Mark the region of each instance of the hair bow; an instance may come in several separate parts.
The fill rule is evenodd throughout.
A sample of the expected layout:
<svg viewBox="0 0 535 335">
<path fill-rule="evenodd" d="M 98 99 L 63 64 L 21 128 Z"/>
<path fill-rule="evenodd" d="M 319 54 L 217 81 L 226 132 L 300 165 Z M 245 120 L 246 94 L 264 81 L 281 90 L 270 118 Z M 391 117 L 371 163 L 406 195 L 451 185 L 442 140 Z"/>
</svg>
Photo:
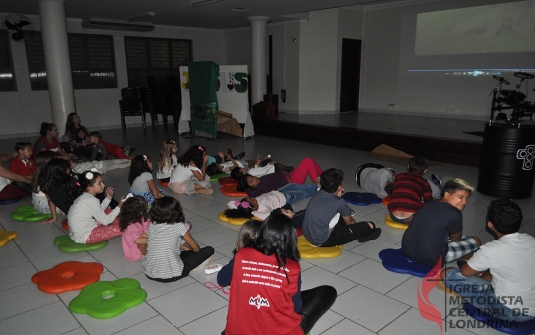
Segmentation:
<svg viewBox="0 0 535 335">
<path fill-rule="evenodd" d="M 90 171 L 93 172 L 98 172 L 98 169 L 96 168 L 91 168 Z"/>
<path fill-rule="evenodd" d="M 240 200 L 236 200 L 234 203 L 236 207 L 239 207 L 240 205 L 244 208 L 249 208 L 250 206 L 250 204 L 246 201 L 241 202 Z"/>
<path fill-rule="evenodd" d="M 92 172 L 88 172 L 85 174 L 85 178 L 89 180 L 92 180 L 94 176 Z"/>
<path fill-rule="evenodd" d="M 143 155 L 145 162 L 147 160 L 147 156 L 145 155 Z"/>
<path fill-rule="evenodd" d="M 204 151 L 203 147 L 199 145 L 198 148 L 198 150 L 203 151 Z"/>
</svg>

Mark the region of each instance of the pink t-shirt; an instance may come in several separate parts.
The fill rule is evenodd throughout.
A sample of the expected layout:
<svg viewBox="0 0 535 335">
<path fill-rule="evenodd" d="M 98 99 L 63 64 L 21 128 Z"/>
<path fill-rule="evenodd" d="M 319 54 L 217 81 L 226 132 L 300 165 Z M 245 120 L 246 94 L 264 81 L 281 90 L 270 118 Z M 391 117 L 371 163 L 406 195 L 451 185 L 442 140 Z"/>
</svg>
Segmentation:
<svg viewBox="0 0 535 335">
<path fill-rule="evenodd" d="M 144 233 L 146 233 L 150 223 L 149 219 L 140 223 L 133 223 L 128 226 L 122 235 L 122 242 L 124 254 L 125 258 L 129 260 L 134 261 L 141 259 L 142 255 L 135 241 L 137 239 Z"/>
</svg>

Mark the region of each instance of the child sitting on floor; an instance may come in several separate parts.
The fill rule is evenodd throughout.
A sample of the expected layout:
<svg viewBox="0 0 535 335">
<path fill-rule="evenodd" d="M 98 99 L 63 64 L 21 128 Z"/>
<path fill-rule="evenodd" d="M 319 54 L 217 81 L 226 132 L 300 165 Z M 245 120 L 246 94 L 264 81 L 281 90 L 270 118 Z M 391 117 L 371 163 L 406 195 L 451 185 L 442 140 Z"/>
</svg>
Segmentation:
<svg viewBox="0 0 535 335">
<path fill-rule="evenodd" d="M 114 191 L 110 186 L 106 190 L 106 198 L 101 204 L 95 196 L 104 192 L 105 188 L 101 175 L 97 172 L 87 171 L 79 176 L 80 188 L 85 191 L 73 202 L 68 213 L 68 218 L 70 233 L 70 237 L 74 242 L 85 244 L 98 242 L 111 239 L 122 234 L 117 218 L 122 206 L 122 197 L 117 207 L 107 214 L 105 211 L 113 197 Z"/>
<path fill-rule="evenodd" d="M 170 178 L 169 187 L 173 192 L 183 194 L 191 195 L 195 193 L 208 194 L 212 194 L 213 192 L 209 177 L 206 172 L 206 166 L 208 158 L 205 147 L 198 145 L 194 145 L 187 150 L 178 160 L 178 164 L 173 171 Z"/>
<path fill-rule="evenodd" d="M 273 214 L 261 224 L 255 240 L 248 246 L 240 248 L 230 262 L 222 268 L 217 277 L 218 284 L 222 286 L 231 285 L 226 326 L 223 334 L 307 334 L 323 314 L 328 311 L 335 301 L 338 293 L 334 287 L 324 285 L 307 290 L 301 292 L 301 269 L 299 263 L 300 256 L 297 247 L 295 230 L 290 219 L 281 214 Z"/>
<path fill-rule="evenodd" d="M 169 183 L 171 175 L 174 169 L 177 165 L 177 158 L 176 154 L 178 149 L 177 148 L 177 144 L 175 140 L 170 139 L 163 142 L 157 166 L 157 178 L 160 182 L 160 184 L 165 183 Z"/>
<path fill-rule="evenodd" d="M 262 221 L 254 220 L 247 220 L 241 227 L 238 233 L 238 238 L 236 242 L 236 246 L 233 252 L 234 256 L 242 248 L 247 246 L 251 246 L 254 242 L 258 234 L 259 229 L 262 224 Z"/>
<path fill-rule="evenodd" d="M 305 210 L 294 213 L 283 210 L 285 214 L 292 218 L 293 223 L 297 227 L 302 227 L 302 231 L 307 240 L 316 246 L 329 247 L 345 244 L 355 240 L 362 242 L 377 239 L 381 233 L 381 228 L 376 228 L 374 223 L 365 221 L 357 222 L 351 217 L 351 211 L 344 199 L 340 198 L 343 192 L 343 171 L 337 169 L 331 168 L 321 174 L 320 179 L 321 188 L 310 200 Z M 333 230 L 329 231 L 333 223 L 335 223 Z"/>
<path fill-rule="evenodd" d="M 458 268 L 447 268 L 442 271 L 441 275 L 446 286 L 458 294 L 466 301 L 485 313 L 492 315 L 499 319 L 520 322 L 525 322 L 535 319 L 535 257 L 535 238 L 527 234 L 518 232 L 522 221 L 522 211 L 516 203 L 507 199 L 498 199 L 491 202 L 487 212 L 487 228 L 496 239 L 481 246 L 468 261 L 464 263 Z"/>
<path fill-rule="evenodd" d="M 145 274 L 149 279 L 161 282 L 172 282 L 188 276 L 190 272 L 202 269 L 207 265 L 211 264 L 214 258 L 214 249 L 209 246 L 201 248 L 199 246 L 189 233 L 188 226 L 184 223 L 185 219 L 180 203 L 174 198 L 167 196 L 155 200 L 149 214 L 151 222 L 148 231 L 148 243 L 146 255 L 142 262 Z M 181 247 L 181 240 L 184 240 L 188 244 Z"/>
<path fill-rule="evenodd" d="M 462 211 L 465 207 L 473 189 L 467 182 L 461 179 L 454 179 L 446 182 L 444 186 L 444 194 L 441 200 L 434 200 L 416 212 L 408 228 L 403 234 L 401 246 L 404 254 L 415 261 L 434 266 L 441 260 L 449 263 L 477 250 L 481 242 L 478 237 L 462 236 L 463 218 Z"/>
<path fill-rule="evenodd" d="M 18 154 L 18 156 L 10 162 L 10 171 L 14 172 L 27 178 L 32 179 L 34 174 L 36 170 L 36 165 L 32 158 L 32 148 L 31 143 L 23 142 L 18 142 L 15 146 L 15 150 Z M 32 195 L 30 184 L 22 181 L 15 181 L 14 184 L 28 195 Z"/>
<path fill-rule="evenodd" d="M 152 164 L 148 155 L 140 155 L 132 158 L 128 180 L 131 186 L 130 193 L 144 197 L 150 207 L 156 198 L 157 199 L 161 198 L 167 194 L 160 186 L 155 185 L 152 174 Z"/>
<path fill-rule="evenodd" d="M 125 147 L 124 149 L 117 145 L 102 140 L 102 136 L 100 132 L 96 131 L 92 131 L 94 132 L 89 133 L 89 139 L 92 144 L 98 146 L 99 150 L 101 150 L 102 155 L 105 160 L 107 155 L 109 158 L 124 159 L 129 159 L 128 155 L 133 153 L 135 150 L 135 148 Z M 103 147 L 106 152 L 104 152 Z"/>
<path fill-rule="evenodd" d="M 397 174 L 392 187 L 391 199 L 387 206 L 390 213 L 390 217 L 396 222 L 410 224 L 414 214 L 421 208 L 428 203 L 433 200 L 431 187 L 428 181 L 421 176 L 427 171 L 428 165 L 427 159 L 423 157 L 417 156 L 410 159 L 407 167 L 408 172 Z"/>
<path fill-rule="evenodd" d="M 55 209 L 56 214 L 62 214 L 61 210 L 55 206 L 47 196 L 41 191 L 39 186 L 41 182 L 40 174 L 43 170 L 49 161 L 55 157 L 54 153 L 50 151 L 42 151 L 37 154 L 35 160 L 36 166 L 36 170 L 32 179 L 32 204 L 34 208 L 38 213 L 43 214 L 51 214 L 51 207 Z M 48 219 L 40 223 L 47 223 Z"/>
<path fill-rule="evenodd" d="M 142 196 L 133 196 L 125 200 L 119 218 L 119 224 L 122 235 L 122 244 L 125 258 L 131 261 L 135 261 L 140 259 L 146 254 L 148 238 L 147 231 L 150 223 L 147 202 Z"/>
</svg>

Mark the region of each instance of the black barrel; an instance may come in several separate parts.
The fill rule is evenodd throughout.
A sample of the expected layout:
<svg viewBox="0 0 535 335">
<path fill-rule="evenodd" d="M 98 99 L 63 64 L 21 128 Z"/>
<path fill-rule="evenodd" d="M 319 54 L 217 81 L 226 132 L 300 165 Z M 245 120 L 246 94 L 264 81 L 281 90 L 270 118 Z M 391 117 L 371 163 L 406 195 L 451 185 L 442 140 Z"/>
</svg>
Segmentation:
<svg viewBox="0 0 535 335">
<path fill-rule="evenodd" d="M 534 158 L 535 152 L 535 124 L 531 123 L 525 124 L 487 123 L 485 127 L 484 137 L 480 160 L 477 190 L 484 194 L 500 198 L 522 199 L 531 198 L 535 172 L 535 162 Z"/>
</svg>

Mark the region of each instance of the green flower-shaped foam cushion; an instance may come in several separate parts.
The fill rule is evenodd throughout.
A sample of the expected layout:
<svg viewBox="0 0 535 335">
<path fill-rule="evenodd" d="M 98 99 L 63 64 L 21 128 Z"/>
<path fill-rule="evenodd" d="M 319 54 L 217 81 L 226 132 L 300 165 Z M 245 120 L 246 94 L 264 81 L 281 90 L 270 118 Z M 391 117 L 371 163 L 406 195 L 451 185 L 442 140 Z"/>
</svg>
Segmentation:
<svg viewBox="0 0 535 335">
<path fill-rule="evenodd" d="M 36 221 L 41 221 L 52 217 L 52 215 L 50 214 L 43 214 L 39 213 L 30 205 L 25 205 L 18 207 L 16 211 L 12 213 L 11 212 L 11 217 L 16 220 L 23 221 L 27 221 L 31 222 Z"/>
<path fill-rule="evenodd" d="M 69 308 L 73 313 L 87 314 L 94 318 L 105 319 L 115 317 L 130 308 L 138 305 L 145 301 L 148 293 L 140 287 L 139 281 L 131 278 L 124 278 L 113 281 L 100 281 L 89 285 L 83 288 L 78 296 L 73 299 L 69 304 Z"/>
<path fill-rule="evenodd" d="M 214 175 L 210 177 L 210 181 L 213 182 L 217 181 L 221 178 L 229 177 L 228 176 L 228 174 L 218 174 Z"/>
<path fill-rule="evenodd" d="M 95 250 L 100 249 L 104 247 L 108 244 L 107 240 L 95 243 L 88 244 L 84 244 L 76 243 L 71 240 L 69 236 L 63 235 L 64 236 L 59 236 L 54 239 L 54 245 L 58 246 L 59 250 L 66 252 L 78 252 L 90 250 Z"/>
</svg>

